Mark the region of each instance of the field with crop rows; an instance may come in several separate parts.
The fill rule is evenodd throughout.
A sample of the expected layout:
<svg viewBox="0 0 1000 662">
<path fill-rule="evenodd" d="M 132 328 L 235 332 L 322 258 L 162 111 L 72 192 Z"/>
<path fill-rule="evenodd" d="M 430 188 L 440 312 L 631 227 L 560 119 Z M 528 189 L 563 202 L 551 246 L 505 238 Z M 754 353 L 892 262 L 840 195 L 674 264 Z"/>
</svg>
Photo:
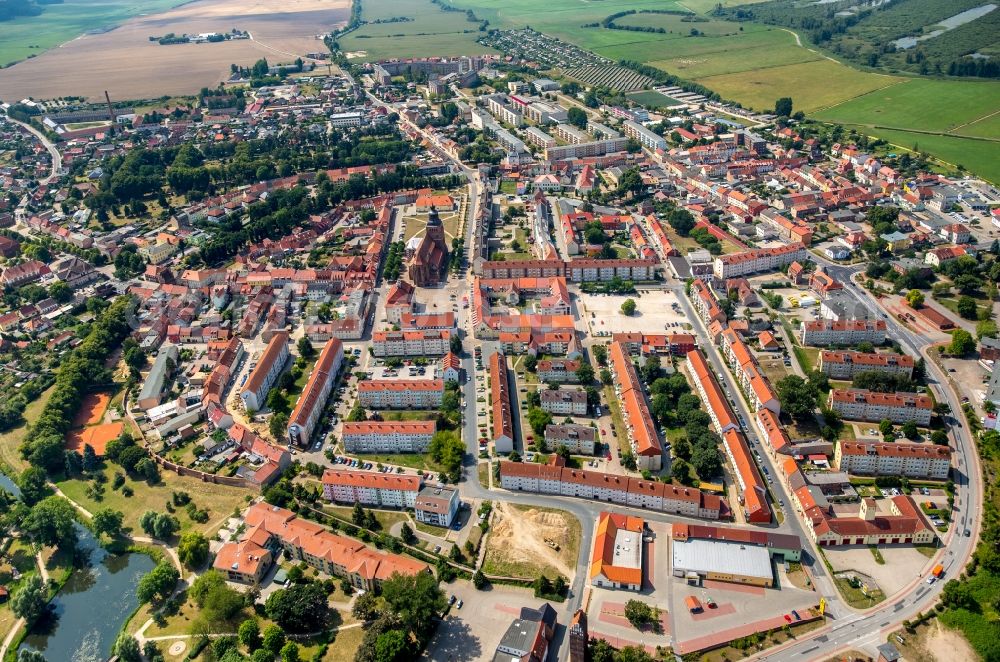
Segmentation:
<svg viewBox="0 0 1000 662">
<path fill-rule="evenodd" d="M 599 67 L 592 66 L 567 69 L 563 72 L 565 75 L 590 85 L 626 92 L 639 90 L 652 85 L 655 81 L 646 76 L 622 67 L 613 66 Z"/>
</svg>

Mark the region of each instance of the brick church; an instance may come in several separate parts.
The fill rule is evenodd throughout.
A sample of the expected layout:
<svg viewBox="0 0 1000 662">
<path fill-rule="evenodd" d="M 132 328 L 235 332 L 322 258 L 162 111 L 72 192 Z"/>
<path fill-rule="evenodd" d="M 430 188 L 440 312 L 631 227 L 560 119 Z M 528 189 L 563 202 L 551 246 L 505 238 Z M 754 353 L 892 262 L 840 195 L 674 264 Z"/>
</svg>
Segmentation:
<svg viewBox="0 0 1000 662">
<path fill-rule="evenodd" d="M 410 280 L 417 286 L 422 287 L 435 285 L 444 281 L 447 275 L 448 250 L 443 226 L 436 209 L 433 205 L 429 211 L 425 235 L 420 242 L 410 262 L 408 272 Z"/>
</svg>

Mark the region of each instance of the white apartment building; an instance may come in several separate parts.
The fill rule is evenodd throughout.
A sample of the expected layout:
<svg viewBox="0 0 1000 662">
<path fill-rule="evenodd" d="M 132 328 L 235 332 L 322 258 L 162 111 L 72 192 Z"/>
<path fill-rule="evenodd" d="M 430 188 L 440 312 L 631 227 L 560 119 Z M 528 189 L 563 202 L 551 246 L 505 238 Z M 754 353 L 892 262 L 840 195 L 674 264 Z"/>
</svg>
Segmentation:
<svg viewBox="0 0 1000 662">
<path fill-rule="evenodd" d="M 638 141 L 645 147 L 652 150 L 661 149 L 665 149 L 667 144 L 666 139 L 640 124 L 631 120 L 624 121 L 624 131 L 625 135 Z"/>
<path fill-rule="evenodd" d="M 554 138 L 542 130 L 536 127 L 528 127 L 524 132 L 525 137 L 528 142 L 544 149 L 556 146 L 557 142 Z"/>
<path fill-rule="evenodd" d="M 843 380 L 850 380 L 857 374 L 864 372 L 878 372 L 910 378 L 913 372 L 915 362 L 912 356 L 907 355 L 872 353 L 865 353 L 853 351 L 835 351 L 825 350 L 820 353 L 819 369 L 822 373 L 834 379 Z"/>
<path fill-rule="evenodd" d="M 414 516 L 418 522 L 447 528 L 451 526 L 461 506 L 458 490 L 453 488 L 438 485 L 424 487 L 418 494 L 414 506 Z"/>
<path fill-rule="evenodd" d="M 550 449 L 554 449 L 560 446 L 566 447 L 573 454 L 593 455 L 597 436 L 596 429 L 588 426 L 572 424 L 559 425 L 551 424 L 546 426 L 544 433 L 544 439 L 546 446 Z"/>
<path fill-rule="evenodd" d="M 546 390 L 540 391 L 540 405 L 543 410 L 556 415 L 572 415 L 585 416 L 588 410 L 587 395 L 583 390 Z"/>
<path fill-rule="evenodd" d="M 948 446 L 903 442 L 888 443 L 869 441 L 842 441 L 836 446 L 834 459 L 836 466 L 842 471 L 852 474 L 876 476 L 904 476 L 911 478 L 946 480 L 950 472 L 952 451 Z"/>
<path fill-rule="evenodd" d="M 783 266 L 799 260 L 805 260 L 808 254 L 804 245 L 800 243 L 795 243 L 773 248 L 755 249 L 739 253 L 717 256 L 713 262 L 713 273 L 719 278 L 727 279 L 762 272 L 776 270 Z"/>
<path fill-rule="evenodd" d="M 287 332 L 282 331 L 277 333 L 272 337 L 246 382 L 240 396 L 245 408 L 248 412 L 260 410 L 264 405 L 267 394 L 282 371 L 289 357 L 289 337 Z"/>
<path fill-rule="evenodd" d="M 581 144 L 590 141 L 591 137 L 585 132 L 572 125 L 563 123 L 554 127 L 553 132 L 557 138 L 573 145 Z"/>
<path fill-rule="evenodd" d="M 565 122 L 567 118 L 567 111 L 557 105 L 551 103 L 540 101 L 536 101 L 525 106 L 523 110 L 524 117 L 534 122 L 541 124 L 552 122 Z"/>
<path fill-rule="evenodd" d="M 436 423 L 432 420 L 425 421 L 378 421 L 344 422 L 342 426 L 342 438 L 346 452 L 353 453 L 422 453 L 426 451 L 436 430 Z"/>
<path fill-rule="evenodd" d="M 432 356 L 443 355 L 450 351 L 450 343 L 451 333 L 446 330 L 411 330 L 409 331 L 398 331 L 376 332 L 372 333 L 372 349 L 375 357 L 402 356 Z"/>
<path fill-rule="evenodd" d="M 384 474 L 366 471 L 349 471 L 326 469 L 322 478 L 324 498 L 328 500 L 343 503 L 359 503 L 370 506 L 401 508 L 414 508 L 422 483 L 421 477 L 415 475 L 393 474 Z"/>
<path fill-rule="evenodd" d="M 932 413 L 932 399 L 926 395 L 911 393 L 880 393 L 866 390 L 848 389 L 832 389 L 829 396 L 828 404 L 832 410 L 845 419 L 877 422 L 888 420 L 895 424 L 901 424 L 912 421 L 921 426 L 928 426 Z"/>
<path fill-rule="evenodd" d="M 371 380 L 359 382 L 358 387 L 358 398 L 363 408 L 370 409 L 436 409 L 440 407 L 444 391 L 444 381 L 439 379 L 412 381 L 402 380 L 380 381 Z"/>
<path fill-rule="evenodd" d="M 887 329 L 886 323 L 882 320 L 845 320 L 841 321 L 823 320 L 815 320 L 802 323 L 801 341 L 803 345 L 812 346 L 852 346 L 862 342 L 869 342 L 876 346 L 885 343 Z"/>
</svg>

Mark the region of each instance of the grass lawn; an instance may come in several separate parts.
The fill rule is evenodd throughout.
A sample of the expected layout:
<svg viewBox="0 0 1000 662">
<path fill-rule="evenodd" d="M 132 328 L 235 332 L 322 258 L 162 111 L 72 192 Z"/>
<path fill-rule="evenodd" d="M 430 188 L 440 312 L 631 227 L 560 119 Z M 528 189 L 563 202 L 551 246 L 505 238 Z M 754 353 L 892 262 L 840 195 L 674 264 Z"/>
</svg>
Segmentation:
<svg viewBox="0 0 1000 662">
<path fill-rule="evenodd" d="M 352 627 L 332 633 L 332 640 L 327 649 L 326 655 L 322 658 L 323 662 L 353 662 L 355 656 L 364 636 L 365 630 L 360 627 Z"/>
<path fill-rule="evenodd" d="M 499 189 L 500 193 L 511 195 L 515 195 L 516 193 L 517 187 L 515 182 L 510 180 L 506 180 L 501 182 Z"/>
<path fill-rule="evenodd" d="M 443 538 L 448 533 L 449 529 L 435 526 L 420 522 L 414 520 L 413 524 L 416 530 L 428 535 L 438 538 Z"/>
<path fill-rule="evenodd" d="M 54 386 L 42 393 L 38 399 L 26 406 L 23 416 L 26 423 L 14 428 L 0 433 L 0 464 L 7 466 L 13 471 L 18 473 L 27 467 L 28 463 L 22 458 L 18 450 L 27 433 L 27 424 L 33 422 L 39 415 L 51 396 Z"/>
<path fill-rule="evenodd" d="M 362 461 L 369 462 L 375 464 L 379 463 L 407 467 L 414 469 L 439 473 L 443 471 L 443 467 L 431 459 L 429 455 L 425 454 L 362 454 L 350 455 Z"/>
<path fill-rule="evenodd" d="M 489 475 L 491 464 L 490 462 L 484 463 L 480 462 L 477 466 L 477 470 L 480 483 L 482 485 L 485 487 L 489 487 Z"/>
<path fill-rule="evenodd" d="M 885 600 L 885 596 L 881 590 L 870 591 L 868 595 L 865 595 L 860 588 L 853 588 L 844 578 L 834 578 L 836 586 L 847 604 L 856 609 L 866 609 Z"/>
<path fill-rule="evenodd" d="M 176 508 L 174 514 L 179 520 L 182 531 L 195 530 L 211 536 L 235 508 L 244 506 L 252 493 L 243 489 L 207 483 L 191 477 L 183 477 L 168 471 L 161 472 L 161 482 L 153 487 L 144 482 L 127 479 L 125 484 L 133 489 L 134 495 L 126 498 L 120 491 L 111 489 L 111 482 L 116 471 L 121 471 L 117 466 L 107 462 L 103 471 L 108 478 L 103 498 L 99 502 L 86 495 L 87 487 L 93 483 L 77 478 L 57 482 L 58 487 L 71 499 L 92 513 L 103 508 L 110 508 L 124 512 L 124 526 L 132 528 L 135 534 L 143 535 L 137 521 L 146 510 L 164 512 L 173 491 L 186 491 L 199 509 L 208 508 L 210 518 L 204 523 L 192 522 L 184 508 Z"/>
<path fill-rule="evenodd" d="M 12 596 L 29 576 L 37 574 L 37 566 L 34 553 L 29 544 L 20 539 L 13 539 L 7 551 L 0 559 L 0 585 L 5 586 Z M 0 605 L 0 632 L 9 632 L 17 618 L 13 613 L 10 607 L 10 599 Z M 20 578 L 15 581 L 12 572 L 15 568 L 20 574 Z"/>
<path fill-rule="evenodd" d="M 409 519 L 405 513 L 392 511 L 378 510 L 372 510 L 376 518 L 382 527 L 382 531 L 388 533 L 392 526 L 400 522 L 408 522 Z M 347 507 L 328 505 L 323 505 L 322 510 L 349 522 L 352 520 L 353 508 Z"/>
<path fill-rule="evenodd" d="M 621 455 L 631 454 L 632 452 L 627 433 L 628 429 L 624 422 L 619 403 L 615 394 L 611 386 L 604 386 L 604 394 L 612 419 L 614 429 L 617 433 L 617 439 L 619 450 Z"/>
</svg>

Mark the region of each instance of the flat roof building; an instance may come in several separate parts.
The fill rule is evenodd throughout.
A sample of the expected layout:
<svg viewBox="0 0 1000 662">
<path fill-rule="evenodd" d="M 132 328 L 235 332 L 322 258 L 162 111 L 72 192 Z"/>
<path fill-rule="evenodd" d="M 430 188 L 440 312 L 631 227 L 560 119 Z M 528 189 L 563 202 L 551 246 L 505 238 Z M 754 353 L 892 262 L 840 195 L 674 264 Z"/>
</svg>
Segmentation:
<svg viewBox="0 0 1000 662">
<path fill-rule="evenodd" d="M 672 572 L 675 577 L 688 577 L 695 576 L 704 579 L 751 585 L 770 588 L 774 584 L 771 558 L 766 548 L 732 541 L 689 538 L 683 541 L 674 540 L 672 546 Z"/>
</svg>

